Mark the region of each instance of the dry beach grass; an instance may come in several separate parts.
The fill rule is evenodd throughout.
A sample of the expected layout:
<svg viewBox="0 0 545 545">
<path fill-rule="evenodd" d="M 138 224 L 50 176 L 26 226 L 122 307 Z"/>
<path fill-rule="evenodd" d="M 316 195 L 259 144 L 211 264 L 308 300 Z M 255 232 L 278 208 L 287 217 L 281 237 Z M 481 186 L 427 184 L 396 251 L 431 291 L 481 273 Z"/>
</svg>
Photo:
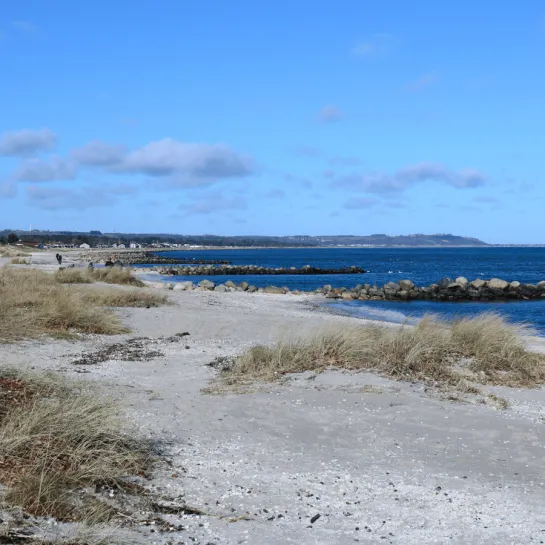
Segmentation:
<svg viewBox="0 0 545 545">
<path fill-rule="evenodd" d="M 120 334 L 128 331 L 111 311 L 103 308 L 109 306 L 157 306 L 166 302 L 166 297 L 143 290 L 90 289 L 82 286 L 67 286 L 59 283 L 55 276 L 36 270 L 15 270 L 9 267 L 3 267 L 0 271 L 0 342 L 10 342 L 43 334 L 58 335 L 69 335 L 73 333 Z"/>
<path fill-rule="evenodd" d="M 83 520 L 87 522 L 106 520 L 111 516 L 111 509 L 85 489 L 104 483 L 123 487 L 125 476 L 141 474 L 148 468 L 151 459 L 149 446 L 129 437 L 123 429 L 125 424 L 119 416 L 119 407 L 97 395 L 84 392 L 76 384 L 60 381 L 58 376 L 51 377 L 46 374 L 22 374 L 10 368 L 0 368 L 0 482 L 7 487 L 4 500 L 10 505 L 22 507 L 29 513 L 40 516 L 52 516 L 59 520 Z"/>
<path fill-rule="evenodd" d="M 74 284 L 81 284 L 97 282 L 102 282 L 110 284 L 127 285 L 138 287 L 143 287 L 144 283 L 132 275 L 130 271 L 126 269 L 122 269 L 118 267 L 110 267 L 112 268 L 88 269 L 83 270 L 71 268 L 72 269 L 60 269 L 55 273 L 55 277 L 59 283 Z"/>
<path fill-rule="evenodd" d="M 522 336 L 531 332 L 524 326 L 509 324 L 497 314 L 484 314 L 477 317 L 445 322 L 433 317 L 425 317 L 416 326 L 386 327 L 371 325 L 322 331 L 310 338 L 300 338 L 280 342 L 273 346 L 256 346 L 235 360 L 232 368 L 223 374 L 223 380 L 230 384 L 256 380 L 273 381 L 286 374 L 337 368 L 351 370 L 373 370 L 396 379 L 417 380 L 472 391 L 471 383 L 494 384 L 531 387 L 545 382 L 545 356 L 526 350 Z"/>
</svg>

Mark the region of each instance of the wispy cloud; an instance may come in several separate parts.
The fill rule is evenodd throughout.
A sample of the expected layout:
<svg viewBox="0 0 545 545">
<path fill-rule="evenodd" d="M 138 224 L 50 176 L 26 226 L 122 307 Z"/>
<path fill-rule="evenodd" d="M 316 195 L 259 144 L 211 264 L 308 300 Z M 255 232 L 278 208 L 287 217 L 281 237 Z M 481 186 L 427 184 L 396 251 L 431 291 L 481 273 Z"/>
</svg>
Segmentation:
<svg viewBox="0 0 545 545">
<path fill-rule="evenodd" d="M 13 176 L 14 180 L 22 182 L 39 182 L 62 181 L 67 181 L 76 179 L 78 173 L 78 169 L 75 163 L 56 157 L 51 157 L 46 160 L 36 159 L 29 159 L 22 162 L 16 170 Z"/>
<path fill-rule="evenodd" d="M 284 191 L 280 189 L 273 189 L 261 195 L 263 198 L 270 199 L 284 199 L 286 195 Z"/>
<path fill-rule="evenodd" d="M 474 198 L 474 202 L 488 204 L 495 204 L 499 202 L 498 199 L 492 196 L 485 195 L 483 196 L 478 196 Z"/>
<path fill-rule="evenodd" d="M 243 210 L 247 208 L 247 202 L 242 196 L 226 196 L 221 192 L 213 192 L 204 195 L 200 198 L 192 203 L 179 205 L 179 209 L 185 212 L 185 216 L 194 215 L 203 215 L 234 210 Z"/>
<path fill-rule="evenodd" d="M 343 118 L 343 112 L 337 106 L 333 105 L 328 105 L 321 108 L 318 114 L 318 118 L 320 122 L 325 123 L 331 123 L 339 120 Z"/>
<path fill-rule="evenodd" d="M 352 55 L 362 58 L 377 57 L 387 55 L 391 50 L 394 43 L 394 38 L 392 34 L 386 33 L 378 33 L 373 35 L 368 39 L 358 42 L 351 50 Z"/>
<path fill-rule="evenodd" d="M 3 199 L 15 197 L 17 193 L 17 185 L 12 182 L 0 182 L 0 198 L 5 198 Z"/>
<path fill-rule="evenodd" d="M 109 207 L 118 204 L 118 200 L 112 192 L 111 188 L 99 187 L 65 188 L 55 188 L 31 185 L 26 188 L 27 198 L 30 204 L 35 207 L 51 211 L 60 210 L 76 210 L 80 211 L 98 207 Z"/>
<path fill-rule="evenodd" d="M 353 210 L 362 209 L 366 209 L 371 208 L 379 202 L 375 199 L 369 198 L 351 198 L 342 206 L 346 209 Z"/>
<path fill-rule="evenodd" d="M 48 129 L 24 129 L 22 130 L 5 132 L 0 135 L 0 156 L 28 156 L 40 152 L 53 150 L 57 143 L 57 135 Z"/>
<path fill-rule="evenodd" d="M 480 172 L 474 169 L 453 170 L 439 164 L 431 163 L 419 163 L 399 170 L 392 174 L 379 172 L 363 173 L 354 173 L 336 178 L 332 183 L 332 187 L 383 195 L 383 196 L 396 195 L 417 184 L 428 181 L 442 183 L 457 188 L 472 188 L 482 186 L 486 181 L 486 176 Z"/>
<path fill-rule="evenodd" d="M 115 144 L 108 144 L 98 140 L 94 140 L 83 146 L 72 151 L 70 156 L 81 165 L 90 166 L 105 166 L 120 165 L 123 161 L 127 153 L 127 147 Z"/>
<path fill-rule="evenodd" d="M 414 80 L 407 83 L 402 87 L 403 92 L 412 93 L 422 91 L 434 85 L 438 82 L 438 76 L 433 73 L 427 73 Z"/>
<path fill-rule="evenodd" d="M 311 158 L 315 158 L 322 157 L 324 154 L 322 150 L 318 148 L 313 146 L 303 145 L 298 145 L 291 149 L 291 153 L 297 157 Z"/>
<path fill-rule="evenodd" d="M 357 166 L 362 163 L 361 159 L 356 157 L 346 156 L 332 156 L 328 161 L 331 166 Z"/>
<path fill-rule="evenodd" d="M 29 21 L 23 20 L 10 21 L 10 26 L 16 30 L 24 34 L 32 34 L 36 32 L 37 28 L 35 24 Z"/>
</svg>

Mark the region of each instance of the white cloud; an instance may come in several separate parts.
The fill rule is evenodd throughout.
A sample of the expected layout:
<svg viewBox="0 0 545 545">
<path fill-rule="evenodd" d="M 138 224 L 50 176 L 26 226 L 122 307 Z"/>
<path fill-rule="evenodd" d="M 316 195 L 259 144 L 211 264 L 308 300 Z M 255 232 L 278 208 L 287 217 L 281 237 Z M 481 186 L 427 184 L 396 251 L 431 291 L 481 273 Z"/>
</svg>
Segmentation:
<svg viewBox="0 0 545 545">
<path fill-rule="evenodd" d="M 179 142 L 170 138 L 150 143 L 128 154 L 119 166 L 115 167 L 115 171 L 161 177 L 166 176 L 176 176 L 180 181 L 180 185 L 200 185 L 200 183 L 212 180 L 247 176 L 253 172 L 253 166 L 248 158 L 241 155 L 224 145 L 195 144 Z"/>
<path fill-rule="evenodd" d="M 0 156 L 28 156 L 43 151 L 49 151 L 54 148 L 57 142 L 57 137 L 53 132 L 48 129 L 27 129 L 23 130 L 7 132 L 0 135 Z"/>
<path fill-rule="evenodd" d="M 13 176 L 14 180 L 24 182 L 39 182 L 62 181 L 74 180 L 77 177 L 78 171 L 76 164 L 57 157 L 50 157 L 47 161 L 39 159 L 28 159 L 20 163 Z"/>
<path fill-rule="evenodd" d="M 120 164 L 126 156 L 127 150 L 125 146 L 113 144 L 108 144 L 98 140 L 94 140 L 81 147 L 74 150 L 71 153 L 72 158 L 80 164 L 87 166 L 101 166 L 103 167 Z"/>
<path fill-rule="evenodd" d="M 471 188 L 482 186 L 486 181 L 485 175 L 474 169 L 456 170 L 449 169 L 441 165 L 433 163 L 421 163 L 403 168 L 392 174 L 376 172 L 366 173 L 356 173 L 336 178 L 332 183 L 333 187 L 350 189 L 351 190 L 384 195 L 393 194 L 398 194 L 419 183 L 429 181 L 442 183 L 457 188 Z"/>
</svg>

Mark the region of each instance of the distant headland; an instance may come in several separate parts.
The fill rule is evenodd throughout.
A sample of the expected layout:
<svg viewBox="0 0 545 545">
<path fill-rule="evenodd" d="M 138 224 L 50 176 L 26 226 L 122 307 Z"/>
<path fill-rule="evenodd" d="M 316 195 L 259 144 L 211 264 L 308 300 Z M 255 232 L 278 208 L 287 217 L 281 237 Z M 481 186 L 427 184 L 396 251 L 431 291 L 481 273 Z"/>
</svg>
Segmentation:
<svg viewBox="0 0 545 545">
<path fill-rule="evenodd" d="M 262 248 L 303 247 L 323 248 L 342 247 L 484 247 L 490 245 L 477 238 L 460 236 L 449 234 L 423 234 L 401 235 L 374 234 L 368 235 L 334 235 L 312 236 L 303 235 L 283 236 L 255 236 L 249 235 L 237 236 L 201 235 L 130 233 L 105 233 L 96 230 L 87 232 L 42 230 L 17 230 L 5 229 L 0 231 L 0 243 L 4 242 L 61 247 L 120 248 L 131 248 L 154 247 L 158 248 L 233 247 L 247 247 Z"/>
</svg>

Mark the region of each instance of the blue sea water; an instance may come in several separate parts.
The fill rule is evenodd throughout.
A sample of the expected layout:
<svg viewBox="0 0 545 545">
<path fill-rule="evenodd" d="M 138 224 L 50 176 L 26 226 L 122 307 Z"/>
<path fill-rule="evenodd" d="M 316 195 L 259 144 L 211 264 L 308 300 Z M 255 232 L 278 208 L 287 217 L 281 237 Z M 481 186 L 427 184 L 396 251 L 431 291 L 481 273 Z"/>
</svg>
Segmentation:
<svg viewBox="0 0 545 545">
<path fill-rule="evenodd" d="M 463 275 L 469 279 L 498 277 L 508 281 L 535 283 L 545 279 L 545 248 L 512 248 L 475 248 L 339 248 L 200 250 L 169 252 L 168 257 L 228 260 L 237 265 L 258 265 L 268 267 L 301 267 L 307 264 L 322 268 L 337 268 L 355 265 L 363 267 L 368 272 L 360 275 L 329 275 L 307 276 L 302 275 L 262 276 L 214 276 L 209 278 L 218 284 L 230 279 L 239 282 L 246 281 L 259 287 L 269 285 L 286 286 L 291 289 L 312 290 L 329 283 L 335 287 L 351 287 L 364 283 L 381 285 L 387 282 L 408 278 L 418 285 L 428 285 L 448 276 L 452 278 Z M 492 310 L 501 313 L 513 322 L 528 322 L 545 335 L 545 301 L 497 303 L 438 303 L 426 301 L 402 302 L 364 301 L 326 303 L 337 309 L 366 318 L 399 322 L 431 312 L 448 317 L 475 314 Z M 188 280 L 199 281 L 206 277 L 190 276 L 170 276 L 163 279 L 170 282 Z"/>
</svg>

